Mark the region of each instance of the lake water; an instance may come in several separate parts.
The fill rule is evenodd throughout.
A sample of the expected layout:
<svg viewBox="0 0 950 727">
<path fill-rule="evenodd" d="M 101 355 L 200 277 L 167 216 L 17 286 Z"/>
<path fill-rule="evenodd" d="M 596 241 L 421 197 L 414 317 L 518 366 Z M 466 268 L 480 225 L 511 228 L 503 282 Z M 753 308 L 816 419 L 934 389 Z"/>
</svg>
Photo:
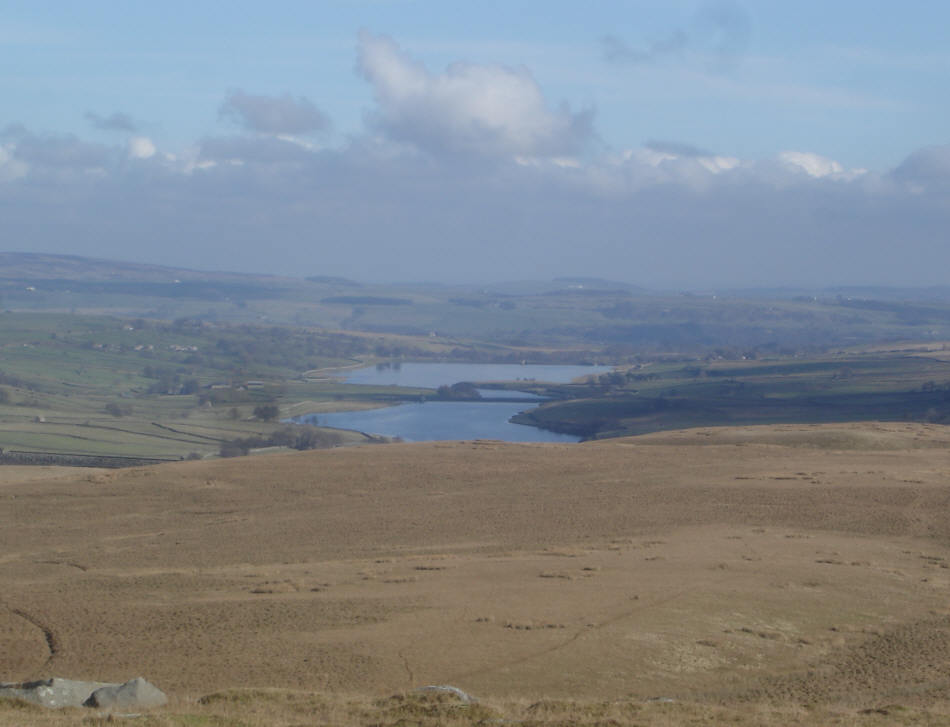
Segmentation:
<svg viewBox="0 0 950 727">
<path fill-rule="evenodd" d="M 319 425 L 398 437 L 408 441 L 424 441 L 494 439 L 513 442 L 576 442 L 579 438 L 528 426 L 511 423 L 508 419 L 526 408 L 525 404 L 508 402 L 440 402 L 411 403 L 371 410 L 322 414 L 317 417 Z"/>
<path fill-rule="evenodd" d="M 495 390 L 480 390 L 486 399 L 500 396 L 524 398 L 524 402 L 470 402 L 428 401 L 424 403 L 411 403 L 371 410 L 320 414 L 317 418 L 320 425 L 402 438 L 408 441 L 431 441 L 471 439 L 495 439 L 514 442 L 577 442 L 577 437 L 508 422 L 511 417 L 529 407 L 528 403 L 539 400 L 537 396 L 524 392 L 503 392 Z M 552 383 L 566 383 L 578 377 L 610 371 L 610 367 L 500 364 L 405 363 L 392 367 L 368 367 L 349 372 L 345 379 L 348 384 L 392 385 L 416 388 L 435 388 L 464 381 L 478 382 L 541 381 Z M 309 417 L 299 417 L 297 421 L 309 421 Z"/>
</svg>

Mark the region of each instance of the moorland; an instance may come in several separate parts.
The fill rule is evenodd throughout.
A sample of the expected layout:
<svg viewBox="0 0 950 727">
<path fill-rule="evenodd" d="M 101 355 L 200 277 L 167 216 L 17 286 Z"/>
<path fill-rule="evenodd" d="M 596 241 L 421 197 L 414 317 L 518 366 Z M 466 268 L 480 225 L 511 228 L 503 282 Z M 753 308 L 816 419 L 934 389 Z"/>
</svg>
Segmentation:
<svg viewBox="0 0 950 727">
<path fill-rule="evenodd" d="M 2 590 L 0 672 L 10 681 L 54 674 L 113 681 L 141 673 L 169 692 L 173 703 L 150 724 L 482 724 L 500 719 L 529 724 L 935 724 L 950 720 L 950 538 L 950 435 L 942 425 L 857 424 L 698 429 L 568 445 L 459 442 L 384 445 L 63 474 L 0 473 L 0 533 Z M 82 715 L 46 713 L 0 705 L 0 724 L 66 724 Z M 413 690 L 448 683 L 480 699 L 477 706 Z"/>
</svg>

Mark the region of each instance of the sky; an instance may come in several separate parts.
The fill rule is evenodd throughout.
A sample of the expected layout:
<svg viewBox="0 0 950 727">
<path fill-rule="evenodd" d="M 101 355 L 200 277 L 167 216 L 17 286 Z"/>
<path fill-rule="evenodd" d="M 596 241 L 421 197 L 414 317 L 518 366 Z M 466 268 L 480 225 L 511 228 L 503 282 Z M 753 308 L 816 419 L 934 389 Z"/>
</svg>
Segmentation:
<svg viewBox="0 0 950 727">
<path fill-rule="evenodd" d="M 925 1 L 630 0 L 534 1 L 369 0 L 184 2 L 3 0 L 0 14 L 0 249 L 82 255 L 196 268 L 295 275 L 340 275 L 363 281 L 472 283 L 571 276 L 602 277 L 654 288 L 707 289 L 733 287 L 945 284 L 950 251 L 950 4 Z"/>
</svg>

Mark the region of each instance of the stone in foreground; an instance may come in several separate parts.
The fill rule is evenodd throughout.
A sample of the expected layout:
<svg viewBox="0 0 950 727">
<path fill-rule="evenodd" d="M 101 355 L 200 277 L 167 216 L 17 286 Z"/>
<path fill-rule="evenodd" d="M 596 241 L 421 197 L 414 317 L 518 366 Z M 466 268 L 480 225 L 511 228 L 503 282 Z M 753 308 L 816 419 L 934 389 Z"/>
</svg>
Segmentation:
<svg viewBox="0 0 950 727">
<path fill-rule="evenodd" d="M 163 706 L 167 703 L 167 697 L 162 691 L 143 678 L 139 677 L 120 685 L 108 685 L 95 690 L 82 705 L 89 707 L 133 709 L 145 709 Z"/>
<path fill-rule="evenodd" d="M 21 699 L 31 703 L 50 708 L 77 707 L 122 708 L 145 709 L 161 706 L 167 703 L 167 696 L 156 687 L 140 677 L 121 684 L 73 680 L 54 677 L 49 679 L 20 683 L 0 683 L 0 698 Z"/>
<path fill-rule="evenodd" d="M 422 693 L 428 692 L 447 693 L 455 696 L 464 703 L 469 704 L 477 702 L 478 700 L 457 687 L 449 685 L 428 685 L 426 686 L 418 687 L 415 691 Z"/>
</svg>

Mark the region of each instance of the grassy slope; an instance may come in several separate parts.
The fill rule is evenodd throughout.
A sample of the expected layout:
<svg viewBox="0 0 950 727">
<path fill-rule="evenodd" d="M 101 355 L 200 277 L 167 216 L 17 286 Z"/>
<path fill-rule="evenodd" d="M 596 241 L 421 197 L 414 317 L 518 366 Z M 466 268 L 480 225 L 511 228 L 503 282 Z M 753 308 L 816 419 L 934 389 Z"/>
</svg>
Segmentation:
<svg viewBox="0 0 950 727">
<path fill-rule="evenodd" d="M 18 450 L 134 456 L 177 459 L 193 452 L 203 456 L 216 453 L 222 440 L 270 433 L 279 425 L 252 419 L 254 406 L 275 399 L 284 404 L 283 414 L 288 416 L 306 411 L 293 404 L 306 401 L 314 411 L 331 401 L 336 407 L 362 406 L 366 397 L 394 396 L 391 388 L 360 393 L 329 378 L 303 379 L 300 372 L 353 363 L 352 355 L 371 351 L 374 342 L 340 335 L 255 327 L 171 325 L 124 320 L 110 317 L 30 313 L 0 315 L 0 447 Z M 211 390 L 206 387 L 217 382 L 234 382 L 235 389 Z M 195 394 L 171 393 L 190 381 L 194 382 Z M 246 381 L 264 381 L 264 387 L 241 388 Z M 203 401 L 208 395 L 223 399 L 210 405 Z M 108 406 L 116 407 L 117 416 L 106 411 Z"/>
<path fill-rule="evenodd" d="M 298 727 L 303 724 L 319 727 L 463 727 L 502 723 L 514 727 L 631 727 L 689 725 L 733 725 L 737 727 L 782 727 L 800 725 L 851 727 L 880 727 L 922 725 L 950 725 L 950 714 L 945 706 L 934 708 L 909 708 L 894 704 L 863 711 L 822 706 L 773 705 L 764 704 L 740 708 L 694 703 L 643 702 L 618 700 L 606 702 L 563 699 L 519 700 L 488 700 L 469 705 L 453 697 L 424 693 L 398 693 L 376 699 L 276 689 L 254 689 L 217 692 L 204 695 L 193 703 L 179 703 L 148 715 L 136 715 L 137 723 L 153 727 Z M 80 709 L 52 710 L 0 699 L 0 727 L 59 727 L 80 723 L 87 725 L 107 725 L 117 721 L 106 714 Z"/>
<path fill-rule="evenodd" d="M 240 462 L 185 463 L 1 486 L 3 607 L 0 611 L 0 679 L 56 675 L 115 680 L 142 673 L 170 692 L 173 704 L 142 722 L 155 725 L 444 724 L 654 724 L 825 725 L 946 724 L 950 713 L 948 588 L 947 429 L 933 424 L 702 430 L 580 445 L 427 444 L 299 454 Z M 51 713 L 0 703 L 0 725 L 97 724 L 94 712 Z M 475 707 L 410 691 L 431 683 L 452 683 L 482 699 Z M 52 660 L 41 632 L 9 609 L 25 612 L 54 634 Z"/>
<path fill-rule="evenodd" d="M 794 359 L 733 362 L 715 361 L 703 363 L 651 365 L 601 377 L 600 385 L 562 390 L 572 399 L 545 405 L 518 417 L 518 421 L 585 436 L 614 436 L 708 425 L 886 420 L 943 421 L 950 415 L 950 363 L 942 352 L 918 354 L 876 352 L 872 353 L 846 353 L 807 360 Z"/>
<path fill-rule="evenodd" d="M 7 313 L 0 315 L 0 389 L 7 400 L 0 404 L 0 446 L 10 449 L 168 458 L 213 454 L 224 439 L 270 433 L 276 425 L 251 420 L 255 405 L 277 399 L 283 416 L 337 409 L 383 405 L 418 396 L 421 390 L 347 386 L 325 375 L 326 367 L 353 365 L 356 356 L 372 356 L 382 343 L 425 356 L 449 351 L 443 344 L 411 338 L 321 333 L 300 329 L 184 323 L 168 324 L 94 316 Z M 596 384 L 551 387 L 545 393 L 567 398 L 519 416 L 519 421 L 584 436 L 613 436 L 712 424 L 884 420 L 941 421 L 950 411 L 950 364 L 940 350 L 923 353 L 900 351 L 845 352 L 806 359 L 796 358 L 750 361 L 664 362 L 662 358 L 600 379 Z M 217 381 L 239 385 L 254 380 L 266 382 L 263 387 L 220 391 L 206 388 Z M 171 394 L 189 380 L 199 387 L 194 394 Z M 201 405 L 210 394 L 219 399 L 214 406 Z M 170 387 L 150 394 L 163 380 Z"/>
</svg>

